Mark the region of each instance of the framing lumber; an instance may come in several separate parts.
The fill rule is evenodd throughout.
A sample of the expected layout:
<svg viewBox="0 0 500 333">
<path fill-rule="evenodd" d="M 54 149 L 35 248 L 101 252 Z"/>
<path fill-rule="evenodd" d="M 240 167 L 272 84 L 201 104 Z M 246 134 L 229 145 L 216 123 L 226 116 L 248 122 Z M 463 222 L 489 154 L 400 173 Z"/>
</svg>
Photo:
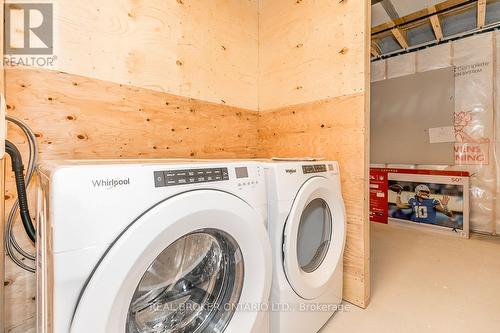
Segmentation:
<svg viewBox="0 0 500 333">
<path fill-rule="evenodd" d="M 388 22 L 379 25 L 372 28 L 372 36 L 393 28 L 394 26 L 398 27 L 405 24 L 409 22 L 413 22 L 422 19 L 427 19 L 429 16 L 429 12 L 427 7 L 421 10 L 411 14 L 407 15 L 396 20 L 392 20 Z M 448 0 L 433 6 L 438 14 L 450 10 L 455 7 L 472 3 L 474 3 L 470 0 Z"/>
<path fill-rule="evenodd" d="M 371 47 L 371 55 L 375 57 L 377 57 L 381 55 L 381 52 L 380 52 L 378 47 L 376 43 L 374 42 L 372 42 Z"/>
<path fill-rule="evenodd" d="M 436 38 L 438 41 L 442 39 L 443 39 L 443 34 L 441 24 L 439 17 L 436 13 L 436 9 L 434 5 L 428 9 L 429 14 L 435 14 L 430 17 L 430 21 Z"/>
<path fill-rule="evenodd" d="M 402 48 L 405 49 L 409 47 L 405 34 L 402 30 L 396 27 L 392 29 L 391 30 L 391 31 L 393 35 L 396 39 Z"/>
<path fill-rule="evenodd" d="M 477 27 L 480 28 L 484 27 L 486 23 L 486 0 L 478 0 L 477 5 Z"/>
</svg>

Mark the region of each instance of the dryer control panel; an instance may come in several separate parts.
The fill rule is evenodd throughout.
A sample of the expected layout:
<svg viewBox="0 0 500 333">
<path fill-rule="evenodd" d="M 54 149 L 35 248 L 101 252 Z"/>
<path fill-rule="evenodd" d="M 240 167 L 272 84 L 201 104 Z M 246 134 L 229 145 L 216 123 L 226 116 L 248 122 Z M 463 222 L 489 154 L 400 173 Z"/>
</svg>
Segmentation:
<svg viewBox="0 0 500 333">
<path fill-rule="evenodd" d="M 210 168 L 206 169 L 186 169 L 180 170 L 154 171 L 155 187 L 164 187 L 180 185 L 195 184 L 211 182 L 215 182 L 229 180 L 229 175 L 228 168 Z"/>
<path fill-rule="evenodd" d="M 304 165 L 302 166 L 303 172 L 304 174 L 308 174 L 317 173 L 327 172 L 327 168 L 326 164 L 321 164 L 323 165 Z"/>
<path fill-rule="evenodd" d="M 335 165 L 331 164 L 313 164 L 311 165 L 303 165 L 302 167 L 302 171 L 304 172 L 304 176 L 312 173 L 319 173 L 332 171 L 336 171 Z"/>
</svg>

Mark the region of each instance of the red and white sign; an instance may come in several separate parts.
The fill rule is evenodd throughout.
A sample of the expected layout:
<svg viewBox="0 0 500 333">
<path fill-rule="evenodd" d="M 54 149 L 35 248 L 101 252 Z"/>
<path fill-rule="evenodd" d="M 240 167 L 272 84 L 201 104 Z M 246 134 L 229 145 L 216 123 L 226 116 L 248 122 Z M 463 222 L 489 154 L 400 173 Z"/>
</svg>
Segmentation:
<svg viewBox="0 0 500 333">
<path fill-rule="evenodd" d="M 432 230 L 452 234 L 459 237 L 469 238 L 469 172 L 463 171 L 451 171 L 385 168 L 371 168 L 370 175 L 370 221 L 381 223 L 395 223 L 406 226 L 431 228 Z"/>
</svg>

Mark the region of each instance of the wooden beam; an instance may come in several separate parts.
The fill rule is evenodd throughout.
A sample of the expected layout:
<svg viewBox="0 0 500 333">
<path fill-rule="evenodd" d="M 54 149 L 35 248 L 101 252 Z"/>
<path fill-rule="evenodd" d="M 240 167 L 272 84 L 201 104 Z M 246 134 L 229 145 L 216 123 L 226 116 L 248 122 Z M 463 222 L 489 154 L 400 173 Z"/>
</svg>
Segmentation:
<svg viewBox="0 0 500 333">
<path fill-rule="evenodd" d="M 425 18 L 429 15 L 428 8 L 425 8 L 414 13 L 407 15 L 396 20 L 392 20 L 388 22 L 384 23 L 372 28 L 372 35 L 377 34 L 381 32 L 389 29 L 395 26 L 400 26 L 405 24 L 405 23 L 414 21 Z M 457 6 L 465 5 L 471 1 L 469 0 L 449 0 L 442 2 L 435 5 L 436 12 L 441 12 L 449 10 Z"/>
<path fill-rule="evenodd" d="M 371 47 L 371 55 L 375 57 L 379 57 L 381 55 L 381 51 L 380 53 L 378 45 L 374 42 L 372 42 Z"/>
<path fill-rule="evenodd" d="M 391 31 L 393 35 L 396 39 L 402 48 L 405 49 L 409 47 L 405 34 L 402 30 L 396 27 L 392 29 L 391 30 Z"/>
<path fill-rule="evenodd" d="M 431 6 L 433 7 L 428 8 L 429 14 L 435 14 L 435 15 L 430 16 L 430 20 L 435 36 L 438 41 L 443 39 L 443 34 L 441 25 L 440 20 L 437 14 L 436 14 L 436 10 L 435 6 Z"/>
<path fill-rule="evenodd" d="M 480 28 L 484 27 L 486 23 L 486 0 L 478 0 L 477 7 L 477 27 Z"/>
<path fill-rule="evenodd" d="M 438 41 L 443 39 L 443 34 L 441 24 L 438 15 L 434 15 L 430 17 L 430 21 L 436 38 Z"/>
</svg>

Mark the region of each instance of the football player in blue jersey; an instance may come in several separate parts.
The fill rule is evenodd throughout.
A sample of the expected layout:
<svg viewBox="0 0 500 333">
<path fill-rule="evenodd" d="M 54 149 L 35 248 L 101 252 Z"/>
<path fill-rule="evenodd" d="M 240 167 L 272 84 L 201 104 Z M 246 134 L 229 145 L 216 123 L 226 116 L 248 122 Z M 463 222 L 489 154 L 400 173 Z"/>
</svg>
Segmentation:
<svg viewBox="0 0 500 333">
<path fill-rule="evenodd" d="M 411 220 L 418 223 L 437 224 L 437 212 L 440 212 L 451 218 L 453 216 L 452 212 L 448 208 L 448 204 L 450 200 L 449 196 L 445 196 L 440 200 L 430 198 L 431 191 L 427 185 L 421 184 L 414 189 L 416 193 L 414 197 L 409 199 L 407 203 L 403 203 L 401 199 L 401 191 L 397 193 L 396 199 L 397 209 L 412 209 L 412 213 Z"/>
</svg>

